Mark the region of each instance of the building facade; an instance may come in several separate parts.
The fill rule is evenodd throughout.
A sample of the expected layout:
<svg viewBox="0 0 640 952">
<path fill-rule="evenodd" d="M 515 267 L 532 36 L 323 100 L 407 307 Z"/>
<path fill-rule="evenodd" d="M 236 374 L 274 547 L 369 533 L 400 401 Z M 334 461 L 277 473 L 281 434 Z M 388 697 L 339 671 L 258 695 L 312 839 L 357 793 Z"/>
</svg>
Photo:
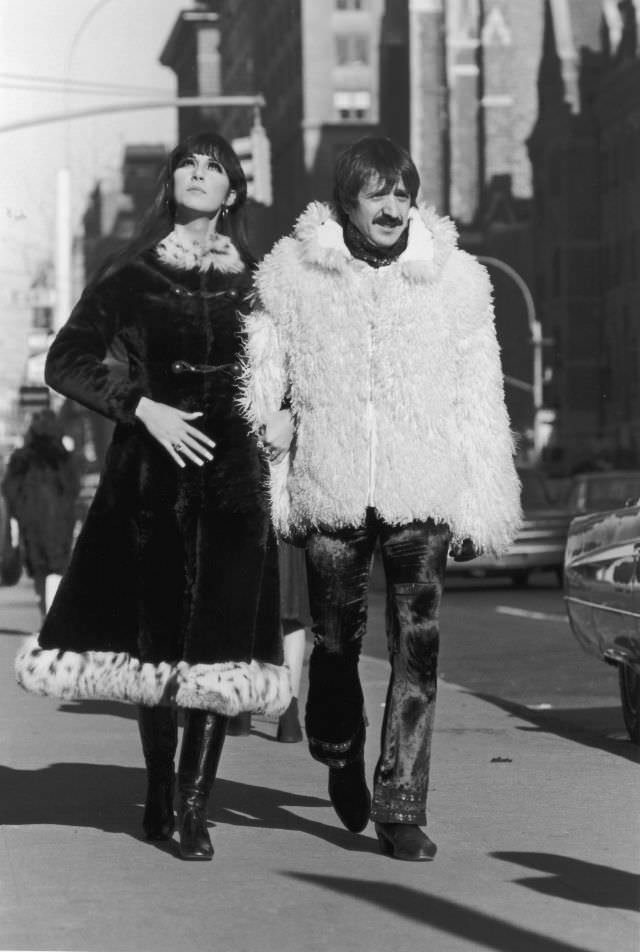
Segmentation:
<svg viewBox="0 0 640 952">
<path fill-rule="evenodd" d="M 177 79 L 177 96 L 184 97 L 203 95 L 216 96 L 221 94 L 220 77 L 220 37 L 218 3 L 197 4 L 195 9 L 186 10 L 181 12 L 159 57 L 160 63 L 174 71 Z M 220 121 L 220 110 L 214 107 L 190 107 L 178 109 L 178 135 L 180 139 L 205 127 L 216 128 Z"/>
<path fill-rule="evenodd" d="M 273 192 L 276 197 L 268 222 L 268 235 L 263 236 L 265 248 L 289 229 L 309 200 L 330 198 L 335 157 L 348 143 L 378 128 L 380 88 L 379 81 L 380 34 L 384 0 L 252 0 L 213 0 L 206 6 L 219 14 L 221 61 L 221 85 L 225 94 L 255 92 L 263 95 L 266 103 L 262 118 L 270 142 Z M 248 135 L 252 115 L 245 110 L 228 109 L 221 119 L 221 131 L 232 140 Z"/>
<path fill-rule="evenodd" d="M 602 310 L 604 360 L 601 395 L 603 436 L 613 458 L 619 462 L 640 465 L 640 51 L 638 47 L 638 2 L 634 11 L 632 2 L 622 6 L 624 18 L 622 35 L 616 49 L 609 43 L 604 52 L 605 64 L 595 103 L 595 111 L 599 134 Z"/>
<path fill-rule="evenodd" d="M 546 3 L 547 16 L 539 82 L 539 114 L 529 145 L 534 177 L 534 241 L 536 252 L 535 289 L 546 333 L 554 342 L 548 369 L 547 401 L 556 411 L 554 437 L 548 453 L 549 461 L 564 471 L 597 463 L 640 464 L 640 404 L 637 384 L 640 359 L 638 324 L 640 256 L 640 69 L 637 38 L 638 12 L 630 0 L 616 7 L 601 5 L 598 27 L 589 43 L 585 43 L 569 74 L 558 52 L 567 43 L 560 23 L 552 17 L 553 3 Z"/>
</svg>

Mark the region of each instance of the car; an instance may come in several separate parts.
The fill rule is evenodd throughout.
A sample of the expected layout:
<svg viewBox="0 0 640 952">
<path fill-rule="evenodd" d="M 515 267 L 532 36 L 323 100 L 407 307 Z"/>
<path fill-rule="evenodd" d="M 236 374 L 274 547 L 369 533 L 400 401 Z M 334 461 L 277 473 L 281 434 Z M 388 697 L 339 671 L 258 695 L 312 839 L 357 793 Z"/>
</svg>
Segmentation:
<svg viewBox="0 0 640 952">
<path fill-rule="evenodd" d="M 627 501 L 640 498 L 640 470 L 630 469 L 613 469 L 600 471 L 574 474 L 569 481 L 566 493 L 566 506 L 575 515 L 593 512 L 609 511 L 623 507 Z"/>
<path fill-rule="evenodd" d="M 623 717 L 630 738 L 635 744 L 640 745 L 640 490 L 631 504 L 616 509 L 579 516 L 573 519 L 569 528 L 564 560 L 565 602 L 572 632 L 583 649 L 617 668 Z"/>
<path fill-rule="evenodd" d="M 539 468 L 521 466 L 517 469 L 522 484 L 521 497 L 524 519 L 513 543 L 500 558 L 484 554 L 469 562 L 456 562 L 452 559 L 448 559 L 447 574 L 450 579 L 464 575 L 472 577 L 508 576 L 516 587 L 526 587 L 532 571 L 552 571 L 561 585 L 566 538 L 572 514 L 565 504 L 555 503 L 550 497 L 545 476 Z"/>
</svg>

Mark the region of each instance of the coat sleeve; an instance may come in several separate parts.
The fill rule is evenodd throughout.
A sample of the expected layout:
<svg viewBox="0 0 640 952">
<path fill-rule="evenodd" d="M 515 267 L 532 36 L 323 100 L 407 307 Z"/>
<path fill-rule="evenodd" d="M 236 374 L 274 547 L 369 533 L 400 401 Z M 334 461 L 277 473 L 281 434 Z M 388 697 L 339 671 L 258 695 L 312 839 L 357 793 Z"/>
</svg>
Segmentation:
<svg viewBox="0 0 640 952">
<path fill-rule="evenodd" d="M 146 387 L 137 382 L 114 371 L 104 360 L 110 345 L 122 325 L 122 289 L 119 293 L 119 275 L 115 274 L 94 288 L 85 291 L 68 320 L 58 333 L 50 348 L 45 365 L 45 382 L 55 391 L 117 422 L 135 423 L 135 410 L 141 397 L 148 395 Z"/>
<path fill-rule="evenodd" d="M 521 522 L 520 485 L 514 461 L 515 445 L 504 397 L 504 388 L 499 346 L 495 329 L 490 282 L 485 269 L 465 254 L 470 275 L 466 300 L 467 318 L 460 329 L 456 376 L 457 455 L 462 477 L 461 534 L 472 538 L 475 544 L 490 552 L 499 553 L 510 544 Z"/>
<path fill-rule="evenodd" d="M 242 410 L 256 432 L 271 414 L 281 408 L 289 396 L 290 383 L 287 368 L 288 335 L 293 311 L 292 294 L 288 292 L 282 269 L 280 250 L 277 245 L 273 252 L 267 256 L 258 270 L 256 278 L 255 306 L 244 320 L 245 352 L 240 386 Z"/>
</svg>

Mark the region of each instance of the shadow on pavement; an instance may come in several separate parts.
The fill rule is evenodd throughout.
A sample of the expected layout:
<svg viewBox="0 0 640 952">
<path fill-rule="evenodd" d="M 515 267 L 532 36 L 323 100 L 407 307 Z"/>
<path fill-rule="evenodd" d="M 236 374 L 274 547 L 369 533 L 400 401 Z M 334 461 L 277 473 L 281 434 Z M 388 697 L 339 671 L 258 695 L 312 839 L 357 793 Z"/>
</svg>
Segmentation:
<svg viewBox="0 0 640 952">
<path fill-rule="evenodd" d="M 232 825 L 300 831 L 324 840 L 348 851 L 379 853 L 377 841 L 370 837 L 351 833 L 343 829 L 305 818 L 291 812 L 288 808 L 330 807 L 329 799 L 310 796 L 304 796 L 285 791 L 252 785 L 220 778 L 216 783 L 210 811 L 216 822 Z"/>
<path fill-rule="evenodd" d="M 567 709 L 533 710 L 523 705 L 492 695 L 469 691 L 465 692 L 491 703 L 519 719 L 529 721 L 534 727 L 522 726 L 517 728 L 522 731 L 543 731 L 591 747 L 603 750 L 636 763 L 640 762 L 640 749 L 633 745 L 623 733 L 620 709 L 616 707 Z M 609 729 L 619 731 L 620 739 L 610 737 L 605 734 Z"/>
<path fill-rule="evenodd" d="M 29 825 L 44 824 L 94 827 L 111 833 L 126 833 L 139 839 L 145 783 L 145 770 L 123 766 L 74 763 L 59 763 L 35 770 L 20 770 L 0 765 L 0 787 L 3 792 L 0 808 L 0 825 Z"/>
<path fill-rule="evenodd" d="M 584 948 L 531 931 L 455 902 L 415 889 L 385 881 L 370 881 L 350 879 L 344 877 L 287 872 L 282 873 L 286 876 L 333 891 L 342 896 L 349 896 L 418 923 L 462 938 L 472 942 L 474 948 L 487 948 L 503 952 L 584 952 Z"/>
<path fill-rule="evenodd" d="M 57 763 L 37 770 L 19 770 L 0 765 L 0 788 L 2 795 L 0 810 L 0 825 L 50 825 L 94 828 L 110 833 L 124 833 L 136 839 L 143 839 L 141 830 L 142 810 L 146 789 L 146 771 L 142 768 L 76 763 Z M 346 850 L 378 853 L 377 844 L 373 839 L 295 815 L 289 808 L 329 807 L 329 800 L 224 779 L 220 777 L 215 784 L 208 813 L 216 822 L 232 826 L 293 830 L 309 834 Z"/>
<path fill-rule="evenodd" d="M 58 712 L 65 713 L 96 715 L 108 715 L 137 720 L 137 707 L 131 703 L 123 702 L 100 700 L 80 700 L 62 703 L 57 709 Z"/>
<path fill-rule="evenodd" d="M 495 858 L 533 869 L 549 875 L 545 878 L 528 877 L 519 878 L 513 881 L 542 894 L 597 906 L 635 911 L 640 910 L 640 876 L 621 870 L 573 858 L 547 853 L 523 852 L 498 852 L 489 854 Z"/>
</svg>

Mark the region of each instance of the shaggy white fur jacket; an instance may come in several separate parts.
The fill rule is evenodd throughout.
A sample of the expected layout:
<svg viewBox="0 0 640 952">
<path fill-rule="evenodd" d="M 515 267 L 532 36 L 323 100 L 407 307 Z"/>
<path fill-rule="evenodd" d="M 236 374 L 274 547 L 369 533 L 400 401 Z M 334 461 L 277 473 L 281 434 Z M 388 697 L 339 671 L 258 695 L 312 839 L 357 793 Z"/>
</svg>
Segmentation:
<svg viewBox="0 0 640 952">
<path fill-rule="evenodd" d="M 293 449 L 284 463 L 272 467 L 272 510 L 277 529 L 285 535 L 322 524 L 333 527 L 362 524 L 367 505 L 374 505 L 387 523 L 400 524 L 429 518 L 448 523 L 456 540 L 468 537 L 487 550 L 500 551 L 512 540 L 520 520 L 519 483 L 513 460 L 513 441 L 505 405 L 499 350 L 494 327 L 490 282 L 486 271 L 473 257 L 458 249 L 454 223 L 425 208 L 410 211 L 408 246 L 395 263 L 376 269 L 352 257 L 344 242 L 342 230 L 329 207 L 313 202 L 300 217 L 292 235 L 279 241 L 257 270 L 257 308 L 246 318 L 247 354 L 243 380 L 242 406 L 256 431 L 288 394 L 297 425 Z"/>
</svg>

